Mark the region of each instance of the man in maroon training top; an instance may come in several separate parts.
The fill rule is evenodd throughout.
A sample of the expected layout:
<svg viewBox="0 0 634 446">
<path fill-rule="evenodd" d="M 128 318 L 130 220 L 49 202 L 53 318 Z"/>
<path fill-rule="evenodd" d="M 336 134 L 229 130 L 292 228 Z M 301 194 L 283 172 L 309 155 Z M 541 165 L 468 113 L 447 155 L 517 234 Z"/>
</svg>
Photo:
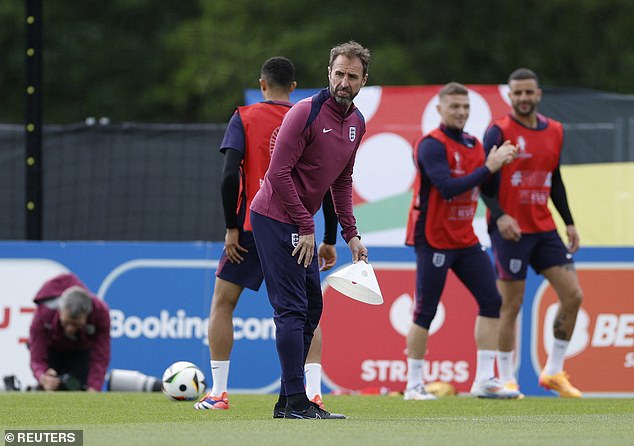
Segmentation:
<svg viewBox="0 0 634 446">
<path fill-rule="evenodd" d="M 109 309 L 106 303 L 90 293 L 85 285 L 73 274 L 69 273 L 57 276 L 44 283 L 34 298 L 37 308 L 30 327 L 29 345 L 32 372 L 43 390 L 78 390 L 101 391 L 110 359 L 110 324 Z"/>
<path fill-rule="evenodd" d="M 285 418 L 306 419 L 323 419 L 346 418 L 339 414 L 331 414 L 308 400 L 304 388 L 304 364 L 313 335 L 322 314 L 322 298 L 315 242 L 313 216 L 320 207 L 324 195 L 330 189 L 344 239 L 348 244 L 352 253 L 352 261 L 367 260 L 367 250 L 360 240 L 352 207 L 352 175 L 355 155 L 365 130 L 364 118 L 352 101 L 367 81 L 370 51 L 353 41 L 331 48 L 328 70 L 329 87 L 293 106 L 283 120 L 264 182 L 251 204 L 251 221 L 276 326 L 276 344 L 281 365 L 281 381 L 280 396 L 273 412 L 284 409 Z"/>
<path fill-rule="evenodd" d="M 234 340 L 233 313 L 245 287 L 257 292 L 263 281 L 263 274 L 253 236 L 249 215 L 249 207 L 263 180 L 269 165 L 276 138 L 284 116 L 291 108 L 290 96 L 296 86 L 294 64 L 285 57 L 276 56 L 266 60 L 262 66 L 259 79 L 260 89 L 265 101 L 237 108 L 229 121 L 220 149 L 225 158 L 221 184 L 221 193 L 226 225 L 225 246 L 219 262 L 209 317 L 208 336 L 213 387 L 193 405 L 198 410 L 229 410 L 228 383 L 231 352 Z M 324 242 L 318 247 L 318 259 L 322 271 L 330 269 L 336 262 L 337 219 L 329 192 L 323 206 L 325 226 Z M 309 398 L 323 408 L 321 397 L 321 329 L 317 327 L 305 368 L 306 372 L 306 391 Z M 274 418 L 281 418 L 285 415 L 282 409 L 274 414 Z"/>
</svg>

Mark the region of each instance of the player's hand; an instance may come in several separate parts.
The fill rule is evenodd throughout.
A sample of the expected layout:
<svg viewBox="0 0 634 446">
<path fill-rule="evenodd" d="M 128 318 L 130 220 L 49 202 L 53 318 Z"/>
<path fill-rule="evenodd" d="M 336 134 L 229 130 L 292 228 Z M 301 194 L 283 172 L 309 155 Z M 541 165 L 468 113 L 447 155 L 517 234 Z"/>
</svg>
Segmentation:
<svg viewBox="0 0 634 446">
<path fill-rule="evenodd" d="M 300 235 L 299 240 L 297 245 L 292 252 L 292 256 L 297 256 L 297 263 L 302 264 L 306 268 L 311 264 L 314 254 L 315 246 L 315 242 L 314 233 L 306 235 Z"/>
<path fill-rule="evenodd" d="M 239 228 L 227 228 L 225 236 L 225 251 L 228 258 L 230 262 L 235 263 L 241 263 L 244 259 L 241 254 L 249 251 L 239 244 Z"/>
<path fill-rule="evenodd" d="M 40 376 L 39 382 L 44 390 L 57 390 L 60 384 L 60 380 L 57 375 L 57 372 L 53 369 L 49 368 L 44 374 Z"/>
<path fill-rule="evenodd" d="M 499 147 L 494 145 L 490 150 L 486 160 L 485 165 L 490 172 L 493 173 L 497 172 L 502 166 L 511 163 L 517 156 L 518 152 L 518 148 L 507 140 Z"/>
<path fill-rule="evenodd" d="M 337 256 L 336 249 L 335 245 L 326 244 L 322 242 L 318 248 L 318 260 L 320 271 L 325 271 L 329 270 L 336 264 Z"/>
<path fill-rule="evenodd" d="M 518 223 L 514 218 L 507 214 L 503 214 L 497 221 L 497 226 L 499 231 L 501 235 L 505 240 L 509 240 L 517 242 L 521 239 L 521 231 L 520 227 Z"/>
<path fill-rule="evenodd" d="M 574 225 L 566 225 L 566 229 L 568 241 L 567 249 L 569 253 L 575 253 L 579 249 L 580 245 L 580 238 L 576 229 Z"/>
<path fill-rule="evenodd" d="M 347 243 L 352 253 L 352 262 L 356 263 L 360 260 L 364 261 L 368 264 L 368 251 L 361 241 L 360 238 L 355 236 Z"/>
</svg>

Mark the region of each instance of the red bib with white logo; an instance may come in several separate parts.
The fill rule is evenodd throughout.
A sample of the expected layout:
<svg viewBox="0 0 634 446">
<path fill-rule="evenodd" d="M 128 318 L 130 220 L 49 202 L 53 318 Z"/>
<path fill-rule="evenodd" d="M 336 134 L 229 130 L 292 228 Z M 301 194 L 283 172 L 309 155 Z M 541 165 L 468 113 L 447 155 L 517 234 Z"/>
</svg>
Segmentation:
<svg viewBox="0 0 634 446">
<path fill-rule="evenodd" d="M 431 187 L 429 194 L 425 225 L 425 239 L 432 247 L 440 249 L 457 249 L 472 246 L 479 242 L 473 230 L 472 223 L 477 207 L 479 195 L 479 188 L 475 187 L 449 200 L 444 199 L 436 187 Z M 415 143 L 414 148 L 414 158 L 418 159 L 417 153 L 422 139 L 429 136 L 441 142 L 444 146 L 451 177 L 461 177 L 469 174 L 484 164 L 484 151 L 482 145 L 476 138 L 474 147 L 468 147 L 450 138 L 441 129 L 436 129 Z M 419 195 L 420 179 L 416 178 L 414 196 L 409 217 L 407 244 L 413 244 L 415 221 L 418 217 L 420 211 L 416 209 Z"/>
<path fill-rule="evenodd" d="M 516 219 L 520 226 L 522 233 L 533 233 L 550 231 L 556 229 L 548 204 L 551 189 L 552 173 L 558 167 L 563 141 L 563 128 L 560 122 L 544 117 L 539 117 L 548 121 L 544 129 L 530 129 L 520 124 L 509 116 L 493 123 L 500 128 L 502 135 L 502 140 L 509 140 L 519 148 L 518 158 L 501 169 L 500 174 L 499 203 L 504 212 Z"/>
</svg>

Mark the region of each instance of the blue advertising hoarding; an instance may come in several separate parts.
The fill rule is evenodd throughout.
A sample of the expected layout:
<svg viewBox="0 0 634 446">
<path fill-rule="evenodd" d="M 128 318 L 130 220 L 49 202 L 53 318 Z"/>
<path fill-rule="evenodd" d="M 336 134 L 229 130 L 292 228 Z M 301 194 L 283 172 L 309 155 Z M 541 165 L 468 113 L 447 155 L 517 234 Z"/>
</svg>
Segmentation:
<svg viewBox="0 0 634 446">
<path fill-rule="evenodd" d="M 219 243 L 192 243 L 0 242 L 0 339 L 4 347 L 0 355 L 0 375 L 17 374 L 25 385 L 31 380 L 26 343 L 33 307 L 32 298 L 43 282 L 60 273 L 70 271 L 76 273 L 92 291 L 107 302 L 111 310 L 112 358 L 110 368 L 136 370 L 151 376 L 161 376 L 165 368 L 175 361 L 186 360 L 199 365 L 210 383 L 207 323 L 216 270 L 222 247 Z M 404 332 L 410 317 L 414 288 L 414 256 L 411 248 L 370 248 L 370 259 L 375 266 L 385 303 L 375 307 L 352 301 L 323 284 L 324 296 L 324 391 L 336 387 L 356 391 L 381 388 L 396 392 L 404 388 Z M 585 382 L 593 372 L 582 362 L 612 361 L 612 388 L 587 388 L 589 394 L 634 394 L 634 310 L 626 283 L 634 283 L 634 248 L 583 248 L 575 258 L 586 296 L 571 345 L 570 367 L 580 369 L 574 377 L 575 382 Z M 245 290 L 234 314 L 234 338 L 229 386 L 232 392 L 270 393 L 278 390 L 279 370 L 272 313 L 264 286 L 257 292 Z M 548 395 L 537 383 L 548 332 L 547 316 L 550 304 L 547 286 L 541 277 L 531 272 L 528 277 L 525 302 L 518 326 L 518 377 L 524 393 L 531 395 Z M 470 384 L 475 356 L 472 325 L 458 326 L 452 321 L 457 317 L 450 302 L 457 299 L 469 322 L 475 314 L 473 299 L 459 288 L 451 288 L 451 277 L 448 283 L 454 295 L 442 297 L 446 309 L 442 326 L 430 338 L 430 364 L 459 364 L 461 374 L 435 376 L 431 370 L 429 377 L 452 382 L 459 391 L 467 391 Z M 350 263 L 349 249 L 339 246 L 337 269 Z M 451 329 L 451 343 L 439 345 L 443 330 Z M 466 343 L 467 354 L 455 350 Z M 601 273 L 614 279 L 606 282 Z M 355 354 L 343 353 L 349 347 Z M 459 358 L 450 359 L 453 351 Z"/>
</svg>

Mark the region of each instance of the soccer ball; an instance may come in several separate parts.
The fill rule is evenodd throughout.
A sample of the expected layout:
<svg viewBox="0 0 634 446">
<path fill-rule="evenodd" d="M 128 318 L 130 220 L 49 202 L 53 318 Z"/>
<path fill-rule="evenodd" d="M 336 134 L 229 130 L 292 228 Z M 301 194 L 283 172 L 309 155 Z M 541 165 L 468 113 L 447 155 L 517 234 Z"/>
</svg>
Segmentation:
<svg viewBox="0 0 634 446">
<path fill-rule="evenodd" d="M 171 399 L 181 401 L 196 400 L 206 389 L 205 377 L 203 373 L 195 364 L 185 361 L 178 361 L 169 366 L 165 371 L 162 378 L 162 389 L 164 394 Z"/>
</svg>

